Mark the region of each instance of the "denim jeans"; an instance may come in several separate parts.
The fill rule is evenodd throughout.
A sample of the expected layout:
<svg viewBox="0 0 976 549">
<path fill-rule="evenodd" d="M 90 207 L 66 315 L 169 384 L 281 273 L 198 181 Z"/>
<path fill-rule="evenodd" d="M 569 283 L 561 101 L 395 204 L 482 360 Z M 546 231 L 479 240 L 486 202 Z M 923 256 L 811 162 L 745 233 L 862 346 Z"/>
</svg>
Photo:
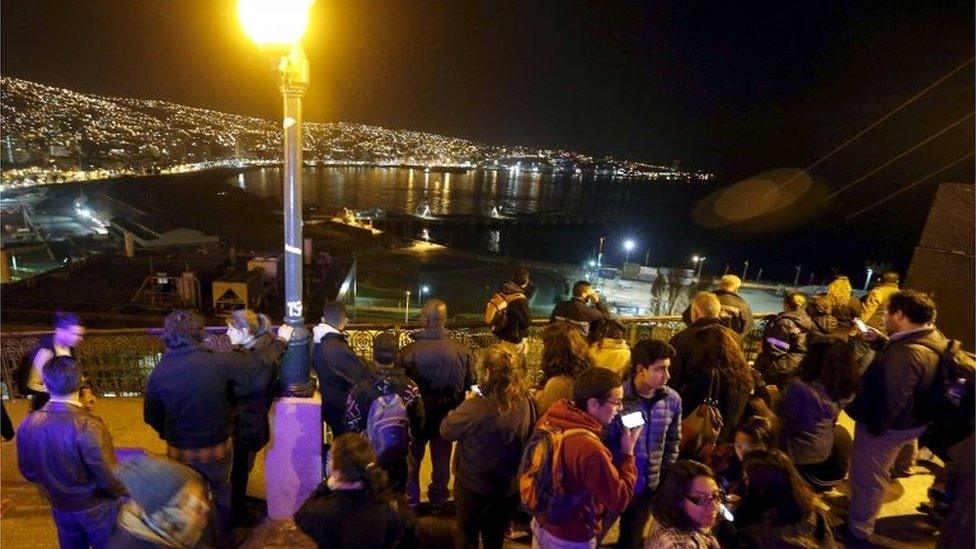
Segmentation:
<svg viewBox="0 0 976 549">
<path fill-rule="evenodd" d="M 91 508 L 78 511 L 60 510 L 52 507 L 52 515 L 57 528 L 59 544 L 61 549 L 87 549 L 91 547 L 98 549 L 106 547 L 114 527 L 119 510 L 119 500 L 113 498 L 104 501 Z"/>
<path fill-rule="evenodd" d="M 213 461 L 201 462 L 182 462 L 201 475 L 206 481 L 210 490 L 215 509 L 215 522 L 213 528 L 218 547 L 233 547 L 233 539 L 231 523 L 231 499 L 232 495 L 231 474 L 233 459 L 233 450 L 222 458 Z"/>
</svg>

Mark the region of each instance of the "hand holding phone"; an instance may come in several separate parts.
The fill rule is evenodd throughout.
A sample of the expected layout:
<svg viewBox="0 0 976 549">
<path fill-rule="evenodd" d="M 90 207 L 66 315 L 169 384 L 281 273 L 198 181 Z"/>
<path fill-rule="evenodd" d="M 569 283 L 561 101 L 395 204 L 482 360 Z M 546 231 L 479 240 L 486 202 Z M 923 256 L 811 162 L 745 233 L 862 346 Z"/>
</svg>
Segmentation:
<svg viewBox="0 0 976 549">
<path fill-rule="evenodd" d="M 869 332 L 869 327 L 859 318 L 854 318 L 854 322 L 858 329 L 861 333 L 865 333 Z"/>
<path fill-rule="evenodd" d="M 475 395 L 480 397 L 484 396 L 480 388 L 477 384 L 475 384 L 470 386 L 470 391 Z"/>
<path fill-rule="evenodd" d="M 645 424 L 645 420 L 641 411 L 637 411 L 621 415 L 621 421 L 624 427 L 628 429 L 633 429 L 641 426 Z"/>
</svg>

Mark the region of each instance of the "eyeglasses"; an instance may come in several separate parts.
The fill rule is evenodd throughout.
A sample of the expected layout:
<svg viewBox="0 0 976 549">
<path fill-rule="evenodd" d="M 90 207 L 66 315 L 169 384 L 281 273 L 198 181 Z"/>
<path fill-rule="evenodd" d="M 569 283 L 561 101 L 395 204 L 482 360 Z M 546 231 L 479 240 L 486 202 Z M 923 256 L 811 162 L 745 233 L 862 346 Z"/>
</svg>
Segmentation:
<svg viewBox="0 0 976 549">
<path fill-rule="evenodd" d="M 720 504 L 726 502 L 726 495 L 721 492 L 716 492 L 710 495 L 689 495 L 684 498 L 697 506 L 702 506 L 708 503 L 713 503 Z"/>
<path fill-rule="evenodd" d="M 621 399 L 601 399 L 601 400 L 604 404 L 609 403 L 615 406 L 619 407 L 623 405 L 623 400 Z"/>
</svg>

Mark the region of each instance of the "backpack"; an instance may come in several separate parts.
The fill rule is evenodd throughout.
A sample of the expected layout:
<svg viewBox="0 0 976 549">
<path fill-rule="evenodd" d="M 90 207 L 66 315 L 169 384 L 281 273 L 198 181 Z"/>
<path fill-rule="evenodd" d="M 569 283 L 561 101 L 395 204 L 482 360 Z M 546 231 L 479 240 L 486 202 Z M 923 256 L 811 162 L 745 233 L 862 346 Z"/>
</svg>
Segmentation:
<svg viewBox="0 0 976 549">
<path fill-rule="evenodd" d="M 395 393 L 377 396 L 370 405 L 364 436 L 370 442 L 379 463 L 395 461 L 406 458 L 410 441 L 409 420 L 405 404 L 401 396 Z"/>
<path fill-rule="evenodd" d="M 565 440 L 570 437 L 580 435 L 589 436 L 598 441 L 601 440 L 590 430 L 579 428 L 562 430 L 544 421 L 533 432 L 525 446 L 518 473 L 518 483 L 521 501 L 525 510 L 532 515 L 546 517 L 548 522 L 561 523 L 566 521 L 570 512 L 585 498 L 591 495 L 586 492 L 575 494 L 565 494 L 563 484 L 563 463 L 560 458 Z"/>
<path fill-rule="evenodd" d="M 512 319 L 508 315 L 509 310 L 508 305 L 513 301 L 520 298 L 524 299 L 525 295 L 521 293 L 505 294 L 496 291 L 491 297 L 486 304 L 484 319 L 486 324 L 490 327 L 493 334 L 498 335 L 506 330 L 511 323 Z"/>
<path fill-rule="evenodd" d="M 974 381 L 976 381 L 976 362 L 962 350 L 960 341 L 950 339 L 944 349 L 937 349 L 919 342 L 914 344 L 938 353 L 939 358 L 931 384 L 919 397 L 914 408 L 916 419 L 938 425 L 940 429 L 958 432 L 960 440 L 969 434 L 973 427 L 974 401 Z"/>
</svg>

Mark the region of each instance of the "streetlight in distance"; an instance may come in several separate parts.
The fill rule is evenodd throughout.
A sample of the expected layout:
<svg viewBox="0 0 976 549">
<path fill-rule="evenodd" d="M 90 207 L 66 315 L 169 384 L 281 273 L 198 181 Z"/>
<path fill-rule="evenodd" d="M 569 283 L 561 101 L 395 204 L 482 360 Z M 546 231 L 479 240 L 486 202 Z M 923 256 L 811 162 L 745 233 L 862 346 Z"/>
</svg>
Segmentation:
<svg viewBox="0 0 976 549">
<path fill-rule="evenodd" d="M 256 44 L 281 55 L 278 65 L 279 85 L 283 97 L 284 177 L 283 185 L 285 272 L 285 322 L 295 329 L 282 363 L 281 378 L 285 394 L 289 396 L 309 397 L 314 393 L 315 383 L 308 375 L 308 332 L 303 328 L 302 281 L 302 99 L 309 82 L 309 65 L 300 43 L 308 22 L 309 10 L 314 0 L 239 0 L 237 8 L 240 22 L 245 31 Z"/>
<path fill-rule="evenodd" d="M 420 285 L 418 288 L 418 307 L 422 307 L 422 303 L 423 295 L 430 293 L 430 289 L 428 285 Z"/>
<path fill-rule="evenodd" d="M 635 245 L 634 241 L 628 238 L 623 244 L 625 251 L 625 259 L 624 263 L 626 264 L 629 260 L 629 256 L 630 252 L 634 249 Z"/>
<path fill-rule="evenodd" d="M 697 277 L 700 278 L 704 262 L 707 258 L 705 256 L 701 256 L 695 255 L 692 259 L 693 263 L 697 266 Z"/>
</svg>

